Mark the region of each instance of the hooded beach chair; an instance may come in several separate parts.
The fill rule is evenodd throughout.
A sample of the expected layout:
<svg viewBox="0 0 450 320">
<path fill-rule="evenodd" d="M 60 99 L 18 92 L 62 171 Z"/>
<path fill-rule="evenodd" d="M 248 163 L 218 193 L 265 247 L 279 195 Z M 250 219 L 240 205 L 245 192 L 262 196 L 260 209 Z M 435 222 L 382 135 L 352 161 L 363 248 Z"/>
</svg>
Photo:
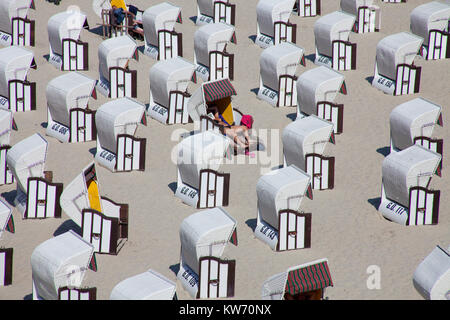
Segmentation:
<svg viewBox="0 0 450 320">
<path fill-rule="evenodd" d="M 417 267 L 413 275 L 413 284 L 417 291 L 427 300 L 450 300 L 450 247 L 446 250 L 437 245 L 432 251 Z"/>
<path fill-rule="evenodd" d="M 318 190 L 333 189 L 334 185 L 335 157 L 330 157 L 325 154 L 326 147 L 329 142 L 334 143 L 333 124 L 314 115 L 296 120 L 285 127 L 282 134 L 284 161 L 284 166 L 289 166 L 293 165 L 302 170 L 311 176 L 311 187 Z"/>
<path fill-rule="evenodd" d="M 52 171 L 44 171 L 47 154 L 48 143 L 40 134 L 36 133 L 22 140 L 11 147 L 7 153 L 7 164 L 17 182 L 17 194 L 14 203 L 24 219 L 38 218 L 61 217 L 61 208 L 59 204 L 59 200 L 63 187 L 63 183 L 52 183 L 53 174 Z"/>
<path fill-rule="evenodd" d="M 22 46 L 35 46 L 35 21 L 27 18 L 29 8 L 34 9 L 34 0 L 2 0 L 0 3 L 0 45 L 7 46 L 11 45 Z"/>
<path fill-rule="evenodd" d="M 128 65 L 130 59 L 133 58 L 138 60 L 138 51 L 136 43 L 129 35 L 125 35 L 105 40 L 100 44 L 98 49 L 100 78 L 97 84 L 97 90 L 105 96 L 114 99 L 124 97 L 137 97 L 137 70 L 129 70 Z"/>
<path fill-rule="evenodd" d="M 296 0 L 296 1 L 293 8 L 293 12 L 302 17 L 313 17 L 321 14 L 321 0 Z"/>
<path fill-rule="evenodd" d="M 379 32 L 380 28 L 381 20 L 380 7 L 373 5 L 373 0 L 340 0 L 340 7 L 342 11 L 355 16 L 356 20 L 352 30 L 353 32 L 360 33 Z"/>
<path fill-rule="evenodd" d="M 375 74 L 371 85 L 390 95 L 401 95 L 417 93 L 419 92 L 420 83 L 421 67 L 414 65 L 414 60 L 418 53 L 423 43 L 423 38 L 408 32 L 402 32 L 390 35 L 377 42 L 376 50 Z"/>
<path fill-rule="evenodd" d="M 213 208 L 194 213 L 183 220 L 180 227 L 180 236 L 181 248 L 180 267 L 177 277 L 185 290 L 189 293 L 192 298 L 202 299 L 203 298 L 225 298 L 234 296 L 235 272 L 236 264 L 236 260 L 228 260 L 223 258 L 224 252 L 229 242 L 237 246 L 237 241 L 236 220 L 232 217 L 222 208 Z"/>
<path fill-rule="evenodd" d="M 95 164 L 92 162 L 82 170 L 82 171 L 63 191 L 60 202 L 63 210 L 81 229 L 82 238 L 94 246 L 94 251 L 99 253 L 116 255 L 128 237 L 128 204 L 120 204 L 100 195 L 100 189 Z"/>
<path fill-rule="evenodd" d="M 382 168 L 382 177 L 381 202 L 378 209 L 385 218 L 391 221 L 404 225 L 429 225 L 438 223 L 440 191 L 430 189 L 429 187 L 433 174 L 441 175 L 441 155 L 417 145 L 413 145 L 401 151 L 389 154 L 383 161 Z"/>
<path fill-rule="evenodd" d="M 118 283 L 113 289 L 110 296 L 110 300 L 176 300 L 176 283 L 168 279 L 154 270 L 150 269 L 145 272 L 128 278 Z"/>
<path fill-rule="evenodd" d="M 283 272 L 275 275 L 266 280 L 263 284 L 262 289 L 262 300 L 319 300 L 323 298 L 325 291 L 327 287 L 334 286 L 329 268 L 327 259 L 320 259 L 314 261 L 290 268 Z"/>
<path fill-rule="evenodd" d="M 9 109 L 14 112 L 36 110 L 36 83 L 27 81 L 27 75 L 30 68 L 36 69 L 33 51 L 17 46 L 12 46 L 0 49 L 0 106 Z"/>
<path fill-rule="evenodd" d="M 5 248 L 1 247 L 0 250 L 0 287 L 5 286 L 11 285 L 12 283 L 13 265 L 13 248 Z"/>
<path fill-rule="evenodd" d="M 230 0 L 197 0 L 197 10 L 196 25 L 202 25 L 212 23 L 217 23 L 221 22 L 226 23 L 231 25 L 235 25 L 235 17 L 236 5 L 231 3 Z"/>
<path fill-rule="evenodd" d="M 296 33 L 297 25 L 289 22 L 289 19 L 294 7 L 296 0 L 259 0 L 256 8 L 257 20 L 257 33 L 255 43 L 263 49 L 272 45 L 276 45 L 282 42 L 287 42 L 296 43 Z"/>
<path fill-rule="evenodd" d="M 95 159 L 101 165 L 113 172 L 129 171 L 136 170 L 145 171 L 145 156 L 146 138 L 140 138 L 135 135 L 139 123 L 145 122 L 145 106 L 139 102 L 130 98 L 126 97 L 107 102 L 97 109 L 95 116 L 95 120 L 97 131 L 97 146 Z"/>
<path fill-rule="evenodd" d="M 420 55 L 425 59 L 430 60 L 450 58 L 450 1 L 446 3 L 435 1 L 433 1 L 419 6 L 412 10 L 410 17 L 410 22 L 411 32 L 423 38 L 423 43 L 420 49 Z"/>
<path fill-rule="evenodd" d="M 299 211 L 300 205 L 305 195 L 312 199 L 311 176 L 294 165 L 290 165 L 281 169 L 278 169 L 262 176 L 258 180 L 256 188 L 258 213 L 257 214 L 257 223 L 254 232 L 256 237 L 267 244 L 272 250 L 277 251 L 293 250 L 311 247 L 311 222 L 312 218 L 311 213 L 304 213 Z"/>
<path fill-rule="evenodd" d="M 70 230 L 62 234 L 54 237 L 45 241 L 36 247 L 31 255 L 32 281 L 32 294 L 33 300 L 96 300 L 96 288 L 83 288 L 82 283 L 88 269 L 96 270 L 95 254 L 93 245 L 86 241 L 73 231 Z"/>
<path fill-rule="evenodd" d="M 203 81 L 212 81 L 227 78 L 233 81 L 234 73 L 234 54 L 230 54 L 226 50 L 227 45 L 229 42 L 236 43 L 235 29 L 232 25 L 228 25 L 223 23 L 215 23 L 201 26 L 194 34 L 194 62 L 197 68 L 196 71 L 196 76 L 200 77 Z"/>
<path fill-rule="evenodd" d="M 442 119 L 442 110 L 441 106 L 422 98 L 417 98 L 401 104 L 393 109 L 390 115 L 390 133 L 391 137 L 390 148 L 390 152 L 397 152 L 413 145 L 418 144 L 426 148 L 443 155 L 443 139 L 439 139 L 433 138 L 433 131 L 436 124 L 443 126 Z"/>
<path fill-rule="evenodd" d="M 67 11 L 66 11 L 55 14 L 49 18 L 47 26 L 50 48 L 49 62 L 58 69 L 65 71 L 75 71 L 88 70 L 89 66 L 88 61 L 88 43 L 80 40 L 80 36 L 82 29 L 89 29 L 86 15 L 79 11 Z"/>
<path fill-rule="evenodd" d="M 295 83 L 297 79 L 295 75 L 298 65 L 305 65 L 304 49 L 291 43 L 284 42 L 274 46 L 268 47 L 261 53 L 259 61 L 260 67 L 260 83 L 258 93 L 258 97 L 274 106 L 294 106 L 297 102 L 297 93 L 295 87 Z"/>
<path fill-rule="evenodd" d="M 179 56 L 183 56 L 182 49 L 182 33 L 176 32 L 174 29 L 176 23 L 182 23 L 181 12 L 181 8 L 173 5 L 167 2 L 163 2 L 150 7 L 144 11 L 143 18 L 144 40 L 145 44 L 143 53 L 155 59 L 162 60 L 170 59 Z"/>
<path fill-rule="evenodd" d="M 331 68 L 335 70 L 352 70 L 356 69 L 356 56 L 357 44 L 349 41 L 349 36 L 355 23 L 356 16 L 342 11 L 335 11 L 320 18 L 315 22 L 314 26 L 315 44 L 316 50 L 314 63 L 318 65 L 323 65 Z"/>
<path fill-rule="evenodd" d="M 297 94 L 297 117 L 302 117 L 310 115 L 315 115 L 333 123 L 334 127 L 334 133 L 338 134 L 343 132 L 344 105 L 336 103 L 334 101 L 338 93 L 347 94 L 347 90 L 345 82 L 345 77 L 340 73 L 324 66 L 322 66 L 306 71 L 299 76 L 296 84 Z"/>
<path fill-rule="evenodd" d="M 91 96 L 96 97 L 96 92 L 95 87 L 96 81 L 78 72 L 69 72 L 55 78 L 48 83 L 46 90 L 46 94 L 48 110 L 48 118 L 46 134 L 55 138 L 62 142 L 81 142 L 96 140 L 95 111 L 88 108 L 88 103 Z"/>
<path fill-rule="evenodd" d="M 14 220 L 12 214 L 13 209 L 4 201 L 0 198 L 0 240 L 1 238 L 2 232 L 7 231 L 12 233 L 16 233 L 15 232 Z"/>
<path fill-rule="evenodd" d="M 7 151 L 11 148 L 10 143 L 10 136 L 12 130 L 17 130 L 17 128 L 14 121 L 13 114 L 10 110 L 6 109 L 0 108 L 0 186 L 6 184 L 10 184 L 14 182 L 14 177 L 7 165 Z"/>
<path fill-rule="evenodd" d="M 220 173 L 219 170 L 230 143 L 230 139 L 218 133 L 211 131 L 206 131 L 185 137 L 177 146 L 177 187 L 175 195 L 188 205 L 197 208 L 209 208 L 228 205 L 229 199 L 230 173 Z"/>
<path fill-rule="evenodd" d="M 166 124 L 173 124 L 180 123 L 184 124 L 192 121 L 189 116 L 187 105 L 191 95 L 187 91 L 189 83 L 195 80 L 195 65 L 180 57 L 157 62 L 150 69 L 149 75 L 150 85 L 150 102 L 146 113 L 154 119 Z"/>
</svg>

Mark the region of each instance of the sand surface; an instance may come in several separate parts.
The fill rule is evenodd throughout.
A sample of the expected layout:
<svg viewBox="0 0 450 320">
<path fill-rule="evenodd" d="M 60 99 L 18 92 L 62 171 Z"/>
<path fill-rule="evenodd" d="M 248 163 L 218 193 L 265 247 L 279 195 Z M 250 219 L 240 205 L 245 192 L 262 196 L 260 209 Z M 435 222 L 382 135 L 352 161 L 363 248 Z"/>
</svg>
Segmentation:
<svg viewBox="0 0 450 320">
<path fill-rule="evenodd" d="M 268 154 L 258 154 L 251 164 L 244 156 L 234 157 L 235 163 L 224 165 L 221 170 L 231 173 L 230 205 L 226 209 L 237 221 L 239 247 L 230 246 L 224 257 L 236 260 L 236 274 L 235 299 L 260 299 L 262 283 L 271 275 L 284 271 L 289 267 L 322 258 L 328 258 L 334 286 L 327 289 L 326 296 L 331 299 L 423 299 L 413 287 L 412 278 L 415 268 L 437 245 L 447 248 L 450 242 L 449 155 L 446 146 L 449 136 L 450 60 L 426 61 L 417 56 L 415 63 L 423 68 L 419 94 L 395 97 L 387 95 L 371 86 L 368 78 L 373 77 L 376 45 L 383 38 L 390 34 L 409 30 L 409 15 L 413 8 L 429 1 L 413 0 L 400 4 L 390 4 L 375 0 L 381 11 L 381 30 L 377 33 L 350 35 L 350 40 L 357 43 L 357 70 L 343 71 L 349 95 L 338 95 L 336 101 L 345 104 L 344 133 L 336 137 L 336 144 L 329 147 L 326 153 L 336 157 L 335 186 L 333 190 L 314 192 L 314 200 L 304 199 L 301 210 L 312 213 L 312 246 L 308 249 L 277 253 L 252 235 L 256 220 L 256 183 L 261 174 L 282 164 L 281 130 L 292 121 L 295 111 L 293 107 L 274 108 L 256 97 L 255 90 L 259 85 L 259 57 L 262 51 L 251 39 L 256 33 L 256 0 L 237 1 L 236 25 L 237 44 L 228 44 L 228 51 L 235 54 L 235 79 L 233 83 L 237 91 L 233 105 L 255 117 L 255 129 L 266 129 L 275 136 L 268 140 Z M 88 271 L 82 285 L 97 287 L 97 299 L 108 299 L 114 286 L 121 281 L 151 268 L 175 281 L 180 257 L 179 227 L 182 220 L 197 210 L 182 203 L 172 192 L 176 183 L 176 165 L 170 161 L 173 147 L 179 142 L 179 133 L 194 130 L 194 124 L 166 126 L 148 117 L 148 127 L 140 126 L 136 135 L 147 138 L 147 154 L 144 172 L 113 173 L 97 165 L 101 193 L 117 202 L 129 204 L 129 238 L 117 256 L 97 254 L 98 272 Z M 381 191 L 381 166 L 389 144 L 389 114 L 398 104 L 417 97 L 423 97 L 443 106 L 444 128 L 437 127 L 434 135 L 445 138 L 442 177 L 434 177 L 430 186 L 441 191 L 439 225 L 407 227 L 383 219 L 376 209 Z M 11 145 L 37 132 L 45 136 L 49 143 L 46 170 L 53 170 L 53 181 L 68 185 L 93 158 L 96 142 L 64 144 L 44 134 L 47 117 L 45 90 L 48 82 L 62 73 L 45 60 L 49 52 L 47 21 L 51 16 L 66 9 L 70 5 L 78 5 L 87 15 L 91 31 L 83 30 L 81 40 L 89 42 L 89 71 L 83 73 L 98 80 L 98 46 L 102 41 L 97 24 L 102 21 L 93 12 L 90 0 L 63 0 L 59 6 L 40 0 L 28 15 L 36 21 L 36 46 L 32 47 L 38 68 L 29 72 L 28 80 L 37 82 L 37 111 L 14 114 L 19 130 L 12 133 Z M 32 290 L 31 253 L 40 243 L 73 227 L 71 220 L 64 212 L 61 219 L 23 220 L 16 208 L 13 213 L 16 229 L 15 234 L 4 232 L 0 241 L 0 246 L 14 248 L 13 285 L 0 288 L 0 299 L 29 299 Z M 176 30 L 183 33 L 183 54 L 186 59 L 193 61 L 193 36 L 197 28 L 192 19 L 196 14 L 196 0 L 170 0 L 174 4 L 182 7 L 183 24 L 176 24 Z M 317 66 L 311 61 L 315 52 L 313 26 L 318 17 L 304 18 L 292 15 L 290 21 L 297 24 L 297 44 L 306 50 L 306 67 L 299 66 L 298 74 Z M 149 69 L 156 61 L 140 53 L 140 61 L 131 60 L 129 67 L 138 71 L 138 101 L 149 103 Z M 370 290 L 367 286 L 368 266 L 377 265 L 381 272 L 381 288 Z M 322 0 L 322 16 L 339 9 L 339 0 Z M 16 185 L 0 186 L 0 195 L 11 203 L 15 197 Z M 135 6 L 145 9 L 162 1 L 133 0 Z M 96 109 L 109 100 L 98 93 L 98 100 L 90 99 L 90 107 Z M 177 294 L 179 299 L 191 299 L 178 281 Z M 189 87 L 192 93 L 200 82 Z"/>
</svg>

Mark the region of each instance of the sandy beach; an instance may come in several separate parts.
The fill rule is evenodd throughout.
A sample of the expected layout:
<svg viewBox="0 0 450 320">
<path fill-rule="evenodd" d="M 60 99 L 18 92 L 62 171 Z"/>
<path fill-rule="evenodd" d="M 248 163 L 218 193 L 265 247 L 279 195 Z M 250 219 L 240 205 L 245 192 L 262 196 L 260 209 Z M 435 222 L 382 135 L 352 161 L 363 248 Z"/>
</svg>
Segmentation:
<svg viewBox="0 0 450 320">
<path fill-rule="evenodd" d="M 237 220 L 238 247 L 229 246 L 224 257 L 236 260 L 235 299 L 261 299 L 261 285 L 267 278 L 288 268 L 322 258 L 327 258 L 334 285 L 327 289 L 325 296 L 332 300 L 404 300 L 423 299 L 413 286 L 412 277 L 417 265 L 438 245 L 446 249 L 450 244 L 450 183 L 448 142 L 450 118 L 448 108 L 450 97 L 450 59 L 431 61 L 416 57 L 415 64 L 422 67 L 420 93 L 402 96 L 390 96 L 372 87 L 369 81 L 374 74 L 375 50 L 378 42 L 387 35 L 410 30 L 410 12 L 429 0 L 410 0 L 406 3 L 390 4 L 375 0 L 381 11 L 381 32 L 362 34 L 351 33 L 350 41 L 357 43 L 357 70 L 343 71 L 349 94 L 337 96 L 336 102 L 344 104 L 344 132 L 336 137 L 336 144 L 328 147 L 326 153 L 336 157 L 334 190 L 314 191 L 314 200 L 303 199 L 301 210 L 312 213 L 312 233 L 311 248 L 284 252 L 275 252 L 253 235 L 257 213 L 256 184 L 260 176 L 284 163 L 281 136 L 282 129 L 295 119 L 296 107 L 275 108 L 255 96 L 259 85 L 259 57 L 262 51 L 252 40 L 256 34 L 256 0 L 236 0 L 236 44 L 227 45 L 227 50 L 235 55 L 234 79 L 232 83 L 237 92 L 232 104 L 255 119 L 254 130 L 271 134 L 267 139 L 267 153 L 258 152 L 253 160 L 241 155 L 232 158 L 234 163 L 222 166 L 221 170 L 231 173 L 230 204 L 224 209 Z M 117 256 L 96 254 L 98 271 L 88 270 L 82 286 L 97 287 L 97 299 L 108 299 L 114 286 L 121 281 L 151 268 L 177 283 L 178 300 L 192 299 L 176 277 L 180 256 L 179 228 L 182 220 L 197 210 L 181 202 L 174 194 L 177 178 L 176 164 L 170 160 L 173 149 L 180 140 L 180 133 L 194 130 L 194 124 L 180 125 L 164 125 L 148 117 L 148 125 L 139 127 L 136 134 L 147 139 L 145 172 L 113 173 L 97 164 L 101 194 L 121 203 L 129 203 L 129 237 Z M 433 176 L 431 188 L 441 190 L 439 224 L 430 226 L 404 226 L 385 220 L 377 210 L 381 188 L 381 167 L 390 143 L 389 114 L 397 105 L 420 96 L 442 106 L 443 127 L 436 127 L 434 135 L 444 139 L 443 169 L 441 177 Z M 60 6 L 41 0 L 35 0 L 36 10 L 29 10 L 29 17 L 36 21 L 36 45 L 32 47 L 38 70 L 30 70 L 27 78 L 37 84 L 37 110 L 13 115 L 19 129 L 11 134 L 11 146 L 37 132 L 49 142 L 45 170 L 53 171 L 53 181 L 68 185 L 94 157 L 97 142 L 63 143 L 44 134 L 47 117 L 46 87 L 49 81 L 63 73 L 50 64 L 46 58 L 49 53 L 47 22 L 50 17 L 72 5 L 78 5 L 86 15 L 91 29 L 82 31 L 81 40 L 89 42 L 89 70 L 82 73 L 94 79 L 99 79 L 98 46 L 103 41 L 98 24 L 102 21 L 94 12 L 90 0 L 62 0 Z M 3 232 L 0 241 L 0 246 L 14 249 L 12 286 L 0 287 L 0 299 L 22 300 L 31 298 L 32 280 L 30 257 L 37 245 L 76 226 L 63 211 L 61 219 L 23 220 L 18 210 L 13 210 L 16 233 Z M 313 63 L 315 50 L 313 25 L 320 16 L 303 18 L 293 14 L 289 20 L 297 25 L 297 45 L 306 50 L 306 67 L 298 66 L 298 75 L 317 66 Z M 197 13 L 196 0 L 170 0 L 173 4 L 181 7 L 183 23 L 175 26 L 176 30 L 183 33 L 183 57 L 193 62 L 193 36 L 198 27 L 192 22 Z M 129 68 L 137 71 L 137 101 L 149 104 L 149 68 L 157 62 L 140 52 L 139 61 L 130 60 Z M 381 288 L 368 289 L 369 266 L 378 266 L 381 273 Z M 16 183 L 0 187 L 0 196 L 12 205 L 16 192 Z M 322 0 L 322 15 L 339 10 L 339 0 Z M 126 2 L 143 10 L 162 1 L 158 0 L 135 0 Z M 98 100 L 91 99 L 88 106 L 93 110 L 110 100 L 98 93 Z M 201 84 L 189 84 L 191 94 Z M 137 41 L 139 47 L 144 46 L 144 41 Z"/>
</svg>

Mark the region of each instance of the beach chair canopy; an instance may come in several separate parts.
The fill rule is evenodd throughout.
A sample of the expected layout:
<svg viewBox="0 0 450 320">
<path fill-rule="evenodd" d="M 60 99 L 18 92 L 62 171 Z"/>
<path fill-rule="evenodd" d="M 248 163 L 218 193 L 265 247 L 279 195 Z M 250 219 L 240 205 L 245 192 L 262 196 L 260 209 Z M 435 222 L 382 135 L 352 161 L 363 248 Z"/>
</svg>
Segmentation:
<svg viewBox="0 0 450 320">
<path fill-rule="evenodd" d="M 311 180 L 311 176 L 293 165 L 291 165 L 268 173 L 260 177 L 257 183 L 256 190 L 258 201 L 258 210 L 260 215 L 263 220 L 278 230 L 279 218 L 278 211 L 288 209 L 298 211 L 302 200 L 306 193 Z"/>
<path fill-rule="evenodd" d="M 91 261 L 94 250 L 94 246 L 86 241 L 80 236 L 71 230 L 52 238 L 42 243 L 36 247 L 31 256 L 32 277 L 38 293 L 40 297 L 46 300 L 58 300 L 58 288 L 68 286 L 80 286 Z"/>
<path fill-rule="evenodd" d="M 420 5 L 413 9 L 410 15 L 410 27 L 412 33 L 419 36 L 423 38 L 423 44 L 428 46 L 429 38 L 429 30 L 438 30 L 443 31 L 447 29 L 450 18 L 450 2 L 446 3 L 435 1 L 433 1 L 425 4 Z"/>
<path fill-rule="evenodd" d="M 162 275 L 151 269 L 148 270 L 148 271 L 128 278 L 117 284 L 113 289 L 110 296 L 110 300 L 172 300 L 175 294 L 176 284 Z"/>
<path fill-rule="evenodd" d="M 93 202 L 100 197 L 99 184 L 97 177 L 97 174 L 94 162 L 91 162 L 82 170 L 80 174 L 76 176 L 74 180 L 65 186 L 60 198 L 60 204 L 62 209 L 69 217 L 72 220 L 79 226 L 81 226 L 82 220 L 82 210 L 92 208 L 90 199 L 92 198 Z M 99 203 L 94 203 L 101 207 L 93 208 L 103 213 L 102 208 L 103 202 L 100 198 Z M 88 189 L 87 179 L 96 181 L 92 188 Z"/>
<path fill-rule="evenodd" d="M 202 64 L 209 67 L 209 53 L 212 51 L 224 51 L 225 48 L 228 42 L 230 42 L 235 32 L 235 28 L 231 25 L 223 23 L 214 23 L 212 24 L 207 24 L 200 27 L 198 29 L 194 34 L 194 49 L 195 55 L 197 62 Z"/>
<path fill-rule="evenodd" d="M 31 136 L 17 143 L 8 150 L 7 155 L 7 165 L 17 180 L 18 187 L 26 193 L 27 191 L 27 186 L 28 178 L 33 177 L 43 177 L 44 170 L 47 152 L 48 142 L 38 133 L 36 133 Z"/>
<path fill-rule="evenodd" d="M 150 87 L 151 94 L 154 101 L 164 106 L 168 106 L 170 97 L 169 93 L 172 91 L 178 91 L 185 92 L 191 80 L 192 76 L 195 71 L 195 65 L 180 57 L 176 57 L 171 59 L 159 61 L 152 66 L 149 73 Z"/>
<path fill-rule="evenodd" d="M 391 153 L 383 160 L 382 169 L 382 180 L 387 198 L 393 200 L 407 208 L 409 205 L 409 189 L 414 186 L 427 187 L 432 175 L 434 174 L 440 163 L 441 159 L 441 155 L 417 145 L 413 145 L 397 153 Z"/>
<path fill-rule="evenodd" d="M 379 74 L 391 79 L 396 79 L 397 67 L 400 64 L 407 64 L 411 65 L 421 46 L 423 41 L 423 38 L 408 32 L 401 32 L 399 33 L 393 34 L 386 37 L 379 41 L 376 48 L 376 61 Z"/>
<path fill-rule="evenodd" d="M 219 169 L 230 143 L 230 139 L 223 135 L 210 130 L 202 132 L 184 138 L 177 146 L 178 153 L 177 156 L 177 166 L 183 183 L 189 185 L 194 188 L 198 189 L 200 170 L 207 169 L 217 170 Z"/>
<path fill-rule="evenodd" d="M 6 109 L 0 108 L 0 146 L 7 145 L 10 143 L 10 138 L 13 122 L 13 114 L 10 110 Z"/>
<path fill-rule="evenodd" d="M 332 57 L 333 47 L 333 41 L 340 40 L 347 41 L 351 32 L 356 19 L 355 15 L 349 14 L 345 12 L 341 11 L 336 11 L 329 14 L 325 15 L 321 17 L 315 22 L 314 27 L 315 42 L 317 51 L 322 55 Z"/>
<path fill-rule="evenodd" d="M 317 102 L 324 101 L 333 102 L 341 87 L 344 81 L 344 75 L 330 68 L 323 66 L 322 66 L 303 72 L 298 78 L 296 85 L 297 93 L 297 101 L 302 112 L 308 114 L 315 114 L 316 112 Z"/>
<path fill-rule="evenodd" d="M 228 78 L 219 80 L 202 83 L 202 86 L 194 92 L 189 100 L 188 105 L 188 112 L 193 121 L 199 121 L 201 116 L 207 114 L 207 108 L 206 104 L 210 102 L 216 101 L 236 94 L 235 89 Z"/>
<path fill-rule="evenodd" d="M 100 18 L 102 18 L 102 10 L 108 10 L 112 9 L 112 7 L 110 1 L 111 0 L 93 0 L 92 4 L 92 8 L 96 15 Z"/>
<path fill-rule="evenodd" d="M 413 282 L 415 287 L 424 298 L 430 300 L 450 300 L 450 250 L 446 250 L 437 245 L 432 252 L 419 264 L 414 273 L 413 278 Z"/>
<path fill-rule="evenodd" d="M 262 300 L 283 300 L 286 292 L 292 295 L 303 293 L 325 288 L 333 285 L 327 259 L 321 259 L 311 262 L 290 268 L 286 271 L 275 275 L 265 281 L 262 287 Z"/>
<path fill-rule="evenodd" d="M 134 134 L 142 118 L 145 111 L 145 106 L 136 100 L 128 97 L 125 97 L 110 101 L 104 104 L 99 108 L 97 110 L 95 117 L 98 139 L 100 142 L 102 147 L 113 153 L 116 153 L 116 149 L 117 135 L 122 134 L 134 135 Z"/>
<path fill-rule="evenodd" d="M 416 98 L 399 105 L 393 109 L 390 115 L 390 122 L 391 138 L 394 146 L 399 149 L 404 149 L 414 144 L 414 138 L 421 136 L 431 137 L 434 128 L 441 114 L 442 107 L 422 98 Z"/>
<path fill-rule="evenodd" d="M 85 109 L 91 96 L 97 81 L 77 72 L 69 72 L 55 78 L 48 83 L 46 90 L 47 105 L 53 120 L 62 124 L 68 127 L 70 126 L 70 110 L 76 108 Z"/>
<path fill-rule="evenodd" d="M 368 7 L 372 6 L 373 2 L 373 0 L 341 0 L 340 3 L 340 7 L 342 11 L 348 13 L 352 15 L 358 16 L 358 9 L 361 7 Z"/>
<path fill-rule="evenodd" d="M 12 213 L 12 208 L 8 206 L 6 202 L 1 199 L 0 200 L 0 237 L 2 233 L 2 232 L 8 228 L 8 224 L 10 220 Z"/>
<path fill-rule="evenodd" d="M 214 3 L 220 0 L 197 0 L 197 5 L 200 13 L 207 16 L 212 17 L 214 16 Z"/>
<path fill-rule="evenodd" d="M 105 40 L 100 44 L 98 48 L 99 64 L 100 74 L 107 80 L 109 80 L 109 68 L 116 67 L 125 68 L 128 62 L 133 56 L 137 47 L 136 42 L 128 35 L 121 36 L 115 37 Z"/>
<path fill-rule="evenodd" d="M 282 22 L 287 23 L 294 7 L 296 0 L 259 0 L 256 7 L 257 21 L 259 28 L 260 33 L 274 38 L 274 22 Z"/>
<path fill-rule="evenodd" d="M 286 42 L 279 43 L 280 44 L 266 48 L 260 55 L 260 71 L 261 79 L 264 85 L 278 92 L 279 80 L 280 75 L 287 75 L 294 76 L 298 66 L 300 63 L 305 51 L 303 48 L 299 47 L 294 44 Z"/>
<path fill-rule="evenodd" d="M 211 256 L 220 258 L 236 227 L 236 222 L 222 207 L 218 207 L 201 211 L 193 214 L 184 219 L 181 224 L 180 229 L 181 255 L 183 263 L 188 265 L 196 274 L 199 274 L 199 258 L 206 256 Z"/>
<path fill-rule="evenodd" d="M 11 80 L 16 80 L 25 81 L 28 71 L 34 62 L 34 56 L 33 51 L 17 46 L 11 46 L 0 49 L 0 95 L 5 97 L 9 97 L 9 93 L 8 82 Z"/>
<path fill-rule="evenodd" d="M 305 169 L 305 155 L 312 153 L 323 154 L 327 144 L 330 140 L 331 135 L 333 131 L 333 123 L 313 115 L 303 118 L 299 118 L 286 126 L 282 133 L 283 151 L 287 165 L 294 165 L 301 169 Z"/>
<path fill-rule="evenodd" d="M 86 22 L 86 15 L 79 11 L 67 11 L 67 10 L 56 14 L 50 17 L 47 27 L 48 29 L 49 42 L 53 52 L 59 55 L 62 55 L 62 43 L 63 39 L 71 39 L 76 41 L 79 40 L 80 34 Z"/>
<path fill-rule="evenodd" d="M 27 18 L 28 11 L 31 5 L 31 0 L 0 0 L 0 31 L 2 31 L 11 34 L 12 32 L 12 19 L 17 17 L 22 18 Z"/>
<path fill-rule="evenodd" d="M 163 30 L 173 31 L 175 25 L 182 9 L 167 2 L 163 2 L 156 5 L 150 7 L 144 11 L 143 16 L 143 27 L 146 40 L 150 45 L 159 46 L 158 37 L 158 31 Z"/>
</svg>

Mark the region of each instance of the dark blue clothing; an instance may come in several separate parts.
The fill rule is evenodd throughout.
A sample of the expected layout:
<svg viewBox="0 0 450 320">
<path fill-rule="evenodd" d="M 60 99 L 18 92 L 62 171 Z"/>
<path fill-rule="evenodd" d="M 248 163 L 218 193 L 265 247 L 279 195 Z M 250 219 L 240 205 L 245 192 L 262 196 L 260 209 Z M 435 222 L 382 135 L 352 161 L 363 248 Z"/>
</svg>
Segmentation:
<svg viewBox="0 0 450 320">
<path fill-rule="evenodd" d="M 118 8 L 113 11 L 114 16 L 116 19 L 116 23 L 121 25 L 125 17 L 125 13 L 123 9 L 122 8 Z"/>
</svg>

